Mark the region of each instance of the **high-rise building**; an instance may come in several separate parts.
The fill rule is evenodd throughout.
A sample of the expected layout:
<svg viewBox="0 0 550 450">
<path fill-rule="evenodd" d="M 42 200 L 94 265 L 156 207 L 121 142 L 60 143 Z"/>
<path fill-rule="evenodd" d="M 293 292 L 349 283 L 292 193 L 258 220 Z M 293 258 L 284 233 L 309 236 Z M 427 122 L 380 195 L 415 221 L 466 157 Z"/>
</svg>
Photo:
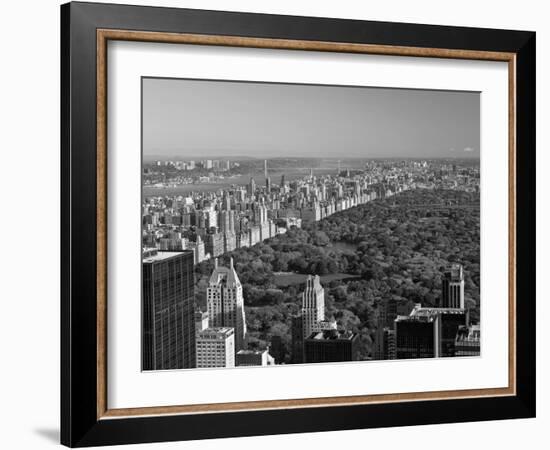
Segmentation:
<svg viewBox="0 0 550 450">
<path fill-rule="evenodd" d="M 325 313 L 324 290 L 320 283 L 320 279 L 318 275 L 308 275 L 305 289 L 302 295 L 302 306 L 300 314 L 292 317 L 291 331 L 292 335 L 292 359 L 293 363 L 300 363 L 304 361 L 304 347 L 305 339 L 315 332 L 334 329 L 336 328 L 335 322 L 325 321 Z"/>
<path fill-rule="evenodd" d="M 249 228 L 248 233 L 249 231 L 249 245 L 252 246 L 260 242 L 261 240 L 260 227 L 256 225 L 254 225 Z"/>
<path fill-rule="evenodd" d="M 205 259 L 205 247 L 204 243 L 199 235 L 196 236 L 196 241 L 194 242 L 190 242 L 188 245 L 190 250 L 193 251 L 194 257 L 194 262 L 195 264 L 199 264 L 201 262 Z"/>
<path fill-rule="evenodd" d="M 255 181 L 251 176 L 249 184 L 247 187 L 247 193 L 249 197 L 250 197 L 254 196 L 256 189 L 256 185 Z"/>
<path fill-rule="evenodd" d="M 357 360 L 358 354 L 358 335 L 350 331 L 326 330 L 312 333 L 305 341 L 304 345 L 305 363 L 337 362 L 346 361 L 353 361 Z"/>
<path fill-rule="evenodd" d="M 234 211 L 230 210 L 225 210 L 225 209 L 220 212 L 219 217 L 219 228 L 221 233 L 234 233 Z"/>
<path fill-rule="evenodd" d="M 230 211 L 231 209 L 231 200 L 229 195 L 227 193 L 224 197 L 223 202 L 223 209 L 227 211 Z"/>
<path fill-rule="evenodd" d="M 464 308 L 464 274 L 462 265 L 454 263 L 445 270 L 442 281 L 442 290 L 441 307 L 446 308 Z"/>
<path fill-rule="evenodd" d="M 231 232 L 226 232 L 228 233 L 224 233 L 224 252 L 227 253 L 232 251 L 235 250 L 237 245 L 235 233 Z"/>
<path fill-rule="evenodd" d="M 267 162 L 267 160 L 264 160 L 264 171 L 266 186 L 266 192 L 269 194 L 271 191 L 271 181 L 268 175 Z"/>
<path fill-rule="evenodd" d="M 379 303 L 377 308 L 378 314 L 377 320 L 378 324 L 378 328 L 382 328 L 387 327 L 393 329 L 394 322 L 397 316 L 409 315 L 415 306 L 414 302 L 395 296 L 383 300 Z"/>
<path fill-rule="evenodd" d="M 255 224 L 260 225 L 268 221 L 268 212 L 267 207 L 263 204 L 257 204 L 255 205 L 254 214 L 254 222 Z"/>
<path fill-rule="evenodd" d="M 325 307 L 324 290 L 320 283 L 320 278 L 317 274 L 316 276 L 308 275 L 306 282 L 306 288 L 302 295 L 302 307 L 301 312 L 303 320 L 303 336 L 305 340 L 315 329 L 316 325 L 320 322 L 325 320 Z"/>
<path fill-rule="evenodd" d="M 394 322 L 396 354 L 397 359 L 425 358 L 440 357 L 450 357 L 455 356 L 455 341 L 459 327 L 468 324 L 468 315 L 466 310 L 458 308 L 422 308 L 419 303 L 408 316 L 398 316 Z"/>
<path fill-rule="evenodd" d="M 276 364 L 280 364 L 284 362 L 285 346 L 280 335 L 272 335 L 270 342 L 269 352 L 273 357 Z"/>
<path fill-rule="evenodd" d="M 224 252 L 224 235 L 221 233 L 211 233 L 206 235 L 205 250 L 211 257 L 215 258 L 222 255 Z"/>
<path fill-rule="evenodd" d="M 200 309 L 196 309 L 195 312 L 195 326 L 196 332 L 202 331 L 207 329 L 209 326 L 209 316 L 207 311 L 201 311 Z"/>
<path fill-rule="evenodd" d="M 376 332 L 375 341 L 375 350 L 374 359 L 379 360 L 387 360 L 396 358 L 395 337 L 395 332 L 393 328 L 383 327 L 379 327 Z"/>
<path fill-rule="evenodd" d="M 396 359 L 432 358 L 437 356 L 436 331 L 436 324 L 437 316 L 419 316 L 417 317 L 401 316 L 396 319 L 395 324 Z"/>
<path fill-rule="evenodd" d="M 197 368 L 235 367 L 235 342 L 234 329 L 227 327 L 214 327 L 208 328 L 197 333 L 196 346 L 196 354 Z"/>
<path fill-rule="evenodd" d="M 455 356 L 480 356 L 480 325 L 471 325 L 470 327 L 464 326 L 460 326 L 458 330 L 455 342 Z"/>
<path fill-rule="evenodd" d="M 230 264 L 229 268 L 218 265 L 217 258 L 215 261 L 215 267 L 211 275 L 207 292 L 207 307 L 209 315 L 210 327 L 232 327 L 235 331 L 235 346 L 237 350 L 244 348 L 246 333 L 246 326 L 242 286 L 233 265 L 233 258 L 230 258 Z"/>
<path fill-rule="evenodd" d="M 265 366 L 274 365 L 275 361 L 273 357 L 269 354 L 268 350 L 240 350 L 236 353 L 236 357 L 235 361 L 237 366 Z"/>
<path fill-rule="evenodd" d="M 303 351 L 304 343 L 303 320 L 302 315 L 298 314 L 291 317 L 291 328 L 292 350 L 291 356 L 292 360 L 292 363 L 297 364 L 302 363 L 304 359 Z"/>
<path fill-rule="evenodd" d="M 150 251 L 143 255 L 142 266 L 142 370 L 157 370 L 191 368 L 195 366 L 195 337 L 193 252 L 189 251 L 179 252 L 160 252 Z"/>
</svg>

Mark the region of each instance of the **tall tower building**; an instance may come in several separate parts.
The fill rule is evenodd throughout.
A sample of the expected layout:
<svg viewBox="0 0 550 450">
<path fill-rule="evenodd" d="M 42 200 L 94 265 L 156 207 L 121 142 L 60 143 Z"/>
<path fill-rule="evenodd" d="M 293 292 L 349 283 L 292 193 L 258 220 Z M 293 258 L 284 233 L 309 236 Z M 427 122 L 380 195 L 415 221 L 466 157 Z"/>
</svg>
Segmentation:
<svg viewBox="0 0 550 450">
<path fill-rule="evenodd" d="M 223 202 L 223 209 L 227 211 L 230 211 L 231 209 L 231 200 L 229 195 L 227 193 L 224 197 Z"/>
<path fill-rule="evenodd" d="M 304 349 L 304 363 L 311 363 L 334 362 L 347 361 L 353 361 L 357 360 L 358 354 L 358 335 L 349 331 L 325 330 L 313 334 L 305 340 Z"/>
<path fill-rule="evenodd" d="M 303 332 L 304 338 L 309 336 L 314 330 L 318 322 L 324 321 L 325 317 L 325 311 L 324 290 L 320 283 L 320 278 L 317 274 L 316 276 L 308 275 L 306 282 L 306 287 L 302 297 L 302 310 L 301 310 L 304 323 L 303 326 Z"/>
<path fill-rule="evenodd" d="M 304 362 L 304 345 L 306 340 L 312 333 L 336 328 L 335 322 L 329 322 L 325 321 L 325 313 L 324 290 L 320 283 L 320 279 L 318 275 L 308 275 L 306 282 L 306 288 L 302 295 L 302 306 L 300 314 L 293 316 L 291 324 L 292 348 L 292 362 L 296 364 Z"/>
<path fill-rule="evenodd" d="M 292 359 L 292 363 L 297 364 L 302 363 L 304 359 L 304 340 L 303 323 L 303 319 L 301 315 L 295 315 L 291 317 L 291 327 L 292 351 L 291 355 Z"/>
<path fill-rule="evenodd" d="M 459 308 L 423 308 L 418 303 L 409 316 L 398 316 L 394 321 L 396 359 L 451 357 L 455 355 L 455 346 L 457 333 L 460 327 L 468 325 L 469 320 L 467 311 Z"/>
<path fill-rule="evenodd" d="M 253 178 L 251 176 L 249 184 L 247 188 L 249 197 L 250 197 L 254 196 L 256 189 L 256 184 Z"/>
<path fill-rule="evenodd" d="M 442 284 L 442 301 L 440 306 L 444 308 L 464 308 L 464 280 L 463 265 L 455 263 L 448 267 L 444 273 Z"/>
<path fill-rule="evenodd" d="M 254 211 L 254 223 L 258 225 L 260 225 L 268 221 L 268 210 L 264 203 L 260 203 L 262 204 L 255 204 Z"/>
<path fill-rule="evenodd" d="M 267 162 L 267 160 L 264 160 L 264 172 L 266 187 L 266 192 L 269 194 L 271 191 L 271 181 L 268 175 Z"/>
<path fill-rule="evenodd" d="M 192 368 L 196 366 L 195 353 L 194 279 L 193 270 L 194 256 L 192 251 L 176 252 L 160 252 L 152 251 L 143 255 L 142 266 L 142 370 L 158 370 Z"/>
<path fill-rule="evenodd" d="M 235 348 L 238 350 L 243 349 L 246 335 L 246 326 L 242 286 L 233 265 L 233 259 L 231 258 L 229 268 L 218 265 L 217 258 L 215 261 L 215 268 L 211 275 L 207 292 L 207 308 L 209 315 L 210 327 L 230 327 L 235 329 Z"/>
<path fill-rule="evenodd" d="M 234 211 L 230 210 L 223 209 L 219 214 L 219 229 L 221 233 L 234 233 Z"/>
</svg>

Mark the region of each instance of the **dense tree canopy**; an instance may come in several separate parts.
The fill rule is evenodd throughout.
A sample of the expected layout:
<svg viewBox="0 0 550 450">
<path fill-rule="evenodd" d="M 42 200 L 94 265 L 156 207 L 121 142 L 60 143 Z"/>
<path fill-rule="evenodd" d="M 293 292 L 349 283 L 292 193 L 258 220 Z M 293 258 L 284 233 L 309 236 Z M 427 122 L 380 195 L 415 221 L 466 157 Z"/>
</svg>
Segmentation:
<svg viewBox="0 0 550 450">
<path fill-rule="evenodd" d="M 333 317 L 341 327 L 360 333 L 361 355 L 364 359 L 371 357 L 373 337 L 376 331 L 378 310 L 390 297 L 436 307 L 441 293 L 441 273 L 450 262 L 462 263 L 465 270 L 465 292 L 466 306 L 470 308 L 472 320 L 479 321 L 479 261 L 480 249 L 479 194 L 448 190 L 415 190 L 407 191 L 387 199 L 378 200 L 333 215 L 318 222 L 306 225 L 301 229 L 294 228 L 281 235 L 249 248 L 243 248 L 232 252 L 236 269 L 243 286 L 250 347 L 266 347 L 273 335 L 280 335 L 287 350 L 286 361 L 290 356 L 290 317 L 299 311 L 305 274 L 321 275 L 325 294 L 327 318 Z M 196 302 L 204 308 L 207 280 L 213 268 L 213 262 L 207 261 L 196 266 Z M 280 281 L 280 277 L 286 277 L 284 287 Z"/>
</svg>

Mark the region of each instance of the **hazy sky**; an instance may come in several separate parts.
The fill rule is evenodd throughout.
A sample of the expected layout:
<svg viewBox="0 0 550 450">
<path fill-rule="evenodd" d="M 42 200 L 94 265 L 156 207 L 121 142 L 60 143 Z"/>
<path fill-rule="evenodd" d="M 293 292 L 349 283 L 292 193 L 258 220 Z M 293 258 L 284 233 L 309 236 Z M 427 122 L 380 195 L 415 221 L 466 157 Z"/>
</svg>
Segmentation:
<svg viewBox="0 0 550 450">
<path fill-rule="evenodd" d="M 480 113 L 479 93 L 396 89 L 215 81 L 160 79 L 144 78 L 143 83 L 143 149 L 145 158 L 157 155 L 201 158 L 208 156 L 227 157 L 231 156 L 274 157 L 288 156 L 323 157 L 479 157 Z"/>
</svg>

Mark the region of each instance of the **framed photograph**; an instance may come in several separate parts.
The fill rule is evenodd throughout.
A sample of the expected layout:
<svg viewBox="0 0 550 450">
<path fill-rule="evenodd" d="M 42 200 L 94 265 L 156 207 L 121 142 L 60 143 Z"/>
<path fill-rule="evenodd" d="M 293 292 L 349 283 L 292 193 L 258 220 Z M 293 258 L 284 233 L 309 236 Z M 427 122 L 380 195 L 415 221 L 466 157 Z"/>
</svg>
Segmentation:
<svg viewBox="0 0 550 450">
<path fill-rule="evenodd" d="M 535 417 L 535 32 L 69 2 L 61 7 L 62 274 L 61 323 L 61 442 L 71 447 Z"/>
</svg>

